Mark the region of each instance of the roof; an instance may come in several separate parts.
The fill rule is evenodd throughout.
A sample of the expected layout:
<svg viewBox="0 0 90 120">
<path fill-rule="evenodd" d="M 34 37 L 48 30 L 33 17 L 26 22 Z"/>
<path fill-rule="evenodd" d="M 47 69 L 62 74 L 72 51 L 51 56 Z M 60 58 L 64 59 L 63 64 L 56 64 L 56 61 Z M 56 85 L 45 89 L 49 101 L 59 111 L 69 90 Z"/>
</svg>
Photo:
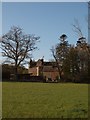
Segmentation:
<svg viewBox="0 0 90 120">
<path fill-rule="evenodd" d="M 46 66 L 56 66 L 56 62 L 44 62 L 39 60 L 36 62 L 37 61 L 32 61 L 30 64 L 30 66 L 31 68 L 37 66 L 43 66 L 41 65 Z"/>
<path fill-rule="evenodd" d="M 30 63 L 30 66 L 31 68 L 36 66 L 37 62 L 33 61 Z"/>
<path fill-rule="evenodd" d="M 56 64 L 56 62 L 44 62 L 43 65 L 46 66 L 55 66 Z"/>
</svg>

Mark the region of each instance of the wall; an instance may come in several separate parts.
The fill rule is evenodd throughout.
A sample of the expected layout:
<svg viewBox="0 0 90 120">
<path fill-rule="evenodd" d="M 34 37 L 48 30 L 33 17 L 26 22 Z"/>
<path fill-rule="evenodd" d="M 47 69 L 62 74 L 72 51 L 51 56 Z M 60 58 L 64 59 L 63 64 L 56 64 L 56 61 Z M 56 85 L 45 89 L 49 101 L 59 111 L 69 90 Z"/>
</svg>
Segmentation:
<svg viewBox="0 0 90 120">
<path fill-rule="evenodd" d="M 33 68 L 29 68 L 29 74 L 31 74 L 33 76 L 37 76 L 37 67 L 31 67 Z"/>
<path fill-rule="evenodd" d="M 58 75 L 59 77 L 59 73 L 57 72 L 43 72 L 43 76 L 44 76 L 47 78 L 45 79 L 50 78 L 53 80 L 55 80 Z"/>
</svg>

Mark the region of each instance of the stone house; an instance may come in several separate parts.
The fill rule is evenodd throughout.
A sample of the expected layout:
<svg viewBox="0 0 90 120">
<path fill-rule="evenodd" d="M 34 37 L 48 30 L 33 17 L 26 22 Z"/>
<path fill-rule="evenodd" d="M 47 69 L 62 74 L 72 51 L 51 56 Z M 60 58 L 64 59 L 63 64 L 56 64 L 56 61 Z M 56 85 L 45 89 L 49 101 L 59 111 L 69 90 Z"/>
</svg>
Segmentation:
<svg viewBox="0 0 90 120">
<path fill-rule="evenodd" d="M 54 62 L 47 62 L 42 59 L 40 59 L 36 62 L 37 61 L 32 61 L 31 59 L 30 64 L 30 66 L 28 71 L 31 76 L 42 76 L 46 78 L 47 81 L 49 79 L 54 80 L 58 77 L 59 77 L 58 68 L 56 67 L 56 63 Z"/>
</svg>

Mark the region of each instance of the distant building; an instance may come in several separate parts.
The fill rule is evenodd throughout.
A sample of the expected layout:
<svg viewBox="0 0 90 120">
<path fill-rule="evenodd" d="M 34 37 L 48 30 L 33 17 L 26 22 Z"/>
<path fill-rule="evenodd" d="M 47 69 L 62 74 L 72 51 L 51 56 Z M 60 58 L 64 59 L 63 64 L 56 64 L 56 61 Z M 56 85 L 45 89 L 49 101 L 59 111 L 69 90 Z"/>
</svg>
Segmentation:
<svg viewBox="0 0 90 120">
<path fill-rule="evenodd" d="M 46 78 L 47 81 L 49 79 L 54 80 L 58 77 L 59 77 L 58 69 L 55 62 L 46 62 L 45 60 L 45 63 L 43 59 L 39 59 L 36 63 L 36 61 L 32 61 L 31 59 L 30 64 L 30 66 L 28 71 L 31 76 L 42 76 Z"/>
</svg>

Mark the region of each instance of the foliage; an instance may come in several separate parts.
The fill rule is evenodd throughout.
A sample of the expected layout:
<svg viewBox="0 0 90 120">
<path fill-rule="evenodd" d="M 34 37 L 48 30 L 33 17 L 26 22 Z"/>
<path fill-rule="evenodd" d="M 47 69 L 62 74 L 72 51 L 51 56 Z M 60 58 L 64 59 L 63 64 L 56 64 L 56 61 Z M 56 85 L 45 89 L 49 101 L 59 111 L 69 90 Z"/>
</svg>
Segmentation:
<svg viewBox="0 0 90 120">
<path fill-rule="evenodd" d="M 55 49 L 53 46 L 51 50 L 51 51 L 54 58 L 57 64 L 57 66 L 59 73 L 59 78 L 62 79 L 62 66 L 63 62 L 66 58 L 67 54 L 68 54 L 70 45 L 69 46 L 68 41 L 66 41 L 67 36 L 64 34 L 61 35 L 59 41 L 60 39 L 60 43 L 56 45 Z"/>
<path fill-rule="evenodd" d="M 76 46 L 72 45 L 69 44 L 67 40 L 66 42 L 66 38 L 67 38 L 65 34 L 64 34 L 59 38 L 61 39 L 60 43 L 56 45 L 56 46 L 53 50 L 52 52 L 55 59 L 58 64 L 57 65 L 59 66 L 57 66 L 60 70 L 62 73 L 62 70 L 64 74 L 63 78 L 61 73 L 61 80 L 61 81 L 65 81 L 78 82 L 90 82 L 89 78 L 90 80 L 90 45 L 86 42 L 86 38 L 84 37 L 80 37 L 77 42 Z"/>
<path fill-rule="evenodd" d="M 8 73 L 11 72 L 9 73 L 14 74 L 14 69 L 16 68 L 12 65 L 7 64 L 3 64 L 2 67 L 2 72 L 6 72 Z M 25 67 L 19 66 L 18 71 L 19 75 L 21 72 L 21 74 L 26 73 L 28 73 L 27 69 Z"/>
<path fill-rule="evenodd" d="M 69 46 L 68 41 L 66 41 L 67 36 L 64 34 L 61 36 L 60 37 L 60 42 L 61 43 L 57 44 L 56 49 L 56 56 L 59 62 L 62 63 L 64 59 L 65 59 L 69 49 Z"/>
<path fill-rule="evenodd" d="M 14 74 L 15 68 L 15 66 L 8 64 L 3 64 L 2 67 L 2 79 L 10 79 L 10 74 Z M 19 66 L 18 69 L 18 73 L 21 74 L 27 74 L 28 72 L 28 70 L 24 67 Z"/>
</svg>

